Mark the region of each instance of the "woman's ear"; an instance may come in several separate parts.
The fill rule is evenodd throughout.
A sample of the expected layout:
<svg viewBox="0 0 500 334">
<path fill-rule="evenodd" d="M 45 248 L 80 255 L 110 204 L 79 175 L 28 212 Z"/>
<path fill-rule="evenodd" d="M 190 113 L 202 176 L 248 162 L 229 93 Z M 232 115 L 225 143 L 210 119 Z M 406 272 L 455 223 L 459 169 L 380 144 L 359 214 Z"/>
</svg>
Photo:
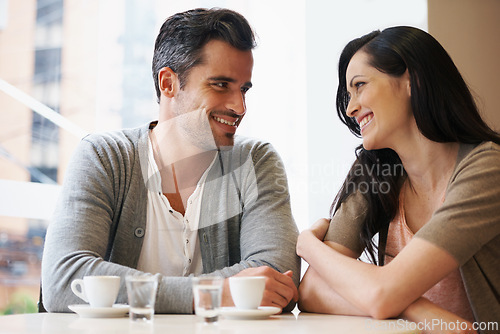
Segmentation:
<svg viewBox="0 0 500 334">
<path fill-rule="evenodd" d="M 408 70 L 406 70 L 405 75 L 404 73 L 406 80 L 406 87 L 408 96 L 411 97 L 411 83 L 410 76 L 408 72 Z"/>
<path fill-rule="evenodd" d="M 161 94 L 169 98 L 173 97 L 176 93 L 179 87 L 177 74 L 171 69 L 168 67 L 163 67 L 158 73 L 158 83 Z"/>
</svg>

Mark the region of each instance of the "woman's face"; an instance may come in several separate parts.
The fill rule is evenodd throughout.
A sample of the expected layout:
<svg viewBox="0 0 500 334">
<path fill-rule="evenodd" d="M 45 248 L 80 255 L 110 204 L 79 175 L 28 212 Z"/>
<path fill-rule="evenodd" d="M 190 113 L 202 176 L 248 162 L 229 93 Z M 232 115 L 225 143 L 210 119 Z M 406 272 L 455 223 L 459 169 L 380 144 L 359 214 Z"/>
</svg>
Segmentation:
<svg viewBox="0 0 500 334">
<path fill-rule="evenodd" d="M 347 89 L 350 99 L 347 109 L 347 116 L 355 118 L 360 127 L 364 148 L 368 150 L 387 148 L 395 148 L 416 126 L 411 108 L 410 95 L 410 82 L 408 72 L 397 78 L 393 77 L 381 72 L 369 64 L 369 54 L 359 50 L 352 58 L 346 71 Z"/>
</svg>

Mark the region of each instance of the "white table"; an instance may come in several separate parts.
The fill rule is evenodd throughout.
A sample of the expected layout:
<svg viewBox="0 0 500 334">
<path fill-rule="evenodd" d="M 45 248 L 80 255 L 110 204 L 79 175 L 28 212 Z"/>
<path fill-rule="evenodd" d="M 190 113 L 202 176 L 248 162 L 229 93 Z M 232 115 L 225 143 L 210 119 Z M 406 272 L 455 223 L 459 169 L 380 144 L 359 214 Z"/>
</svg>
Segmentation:
<svg viewBox="0 0 500 334">
<path fill-rule="evenodd" d="M 194 315 L 155 315 L 153 324 L 132 324 L 127 317 L 102 319 L 82 318 L 73 313 L 39 313 L 37 314 L 27 314 L 0 316 L 0 333 L 19 334 L 36 333 L 65 334 L 82 333 L 95 334 L 126 333 L 149 334 L 156 333 L 169 334 L 173 333 L 192 334 L 258 334 L 262 333 L 279 334 L 309 333 L 314 334 L 336 334 L 349 334 L 364 333 L 377 334 L 400 333 L 418 333 L 410 323 L 400 320 L 385 320 L 381 321 L 362 317 L 327 315 L 308 313 L 288 314 L 273 316 L 263 320 L 237 320 L 220 318 L 219 322 L 215 325 L 204 324 L 202 320 Z"/>
</svg>

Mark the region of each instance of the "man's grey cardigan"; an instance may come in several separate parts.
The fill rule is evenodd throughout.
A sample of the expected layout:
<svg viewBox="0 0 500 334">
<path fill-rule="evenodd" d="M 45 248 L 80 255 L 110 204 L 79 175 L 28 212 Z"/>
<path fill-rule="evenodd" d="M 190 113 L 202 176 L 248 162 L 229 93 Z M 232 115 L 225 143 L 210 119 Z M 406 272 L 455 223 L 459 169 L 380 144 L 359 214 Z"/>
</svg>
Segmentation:
<svg viewBox="0 0 500 334">
<path fill-rule="evenodd" d="M 154 182 L 147 182 L 148 139 L 149 124 L 140 128 L 87 136 L 80 143 L 69 165 L 53 220 L 48 227 L 42 264 L 42 286 L 44 307 L 51 312 L 69 312 L 68 305 L 82 303 L 72 292 L 70 286 L 72 280 L 88 275 L 117 275 L 123 277 L 117 303 L 128 303 L 124 276 L 141 274 L 136 269 L 146 228 L 147 191 L 156 191 Z M 209 172 L 204 188 L 198 235 L 202 254 L 203 272 L 229 277 L 246 268 L 267 265 L 281 272 L 293 269 L 295 285 L 299 283 L 300 261 L 295 251 L 298 231 L 291 213 L 287 181 L 283 165 L 278 155 L 270 144 L 236 136 L 234 148 L 221 152 Z M 191 277 L 166 277 L 156 273 L 159 280 L 156 308 L 156 313 L 192 313 Z"/>
</svg>

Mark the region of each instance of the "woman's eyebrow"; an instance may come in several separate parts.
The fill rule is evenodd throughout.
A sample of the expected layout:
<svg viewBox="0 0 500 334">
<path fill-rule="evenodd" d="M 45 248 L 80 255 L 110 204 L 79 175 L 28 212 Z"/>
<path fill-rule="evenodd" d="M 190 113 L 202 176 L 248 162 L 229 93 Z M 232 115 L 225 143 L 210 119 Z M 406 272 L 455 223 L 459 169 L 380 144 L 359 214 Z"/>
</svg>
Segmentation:
<svg viewBox="0 0 500 334">
<path fill-rule="evenodd" d="M 360 75 L 356 75 L 352 78 L 351 79 L 349 83 L 349 86 L 352 87 L 353 87 L 353 82 L 355 78 L 360 77 L 362 76 Z"/>
</svg>

